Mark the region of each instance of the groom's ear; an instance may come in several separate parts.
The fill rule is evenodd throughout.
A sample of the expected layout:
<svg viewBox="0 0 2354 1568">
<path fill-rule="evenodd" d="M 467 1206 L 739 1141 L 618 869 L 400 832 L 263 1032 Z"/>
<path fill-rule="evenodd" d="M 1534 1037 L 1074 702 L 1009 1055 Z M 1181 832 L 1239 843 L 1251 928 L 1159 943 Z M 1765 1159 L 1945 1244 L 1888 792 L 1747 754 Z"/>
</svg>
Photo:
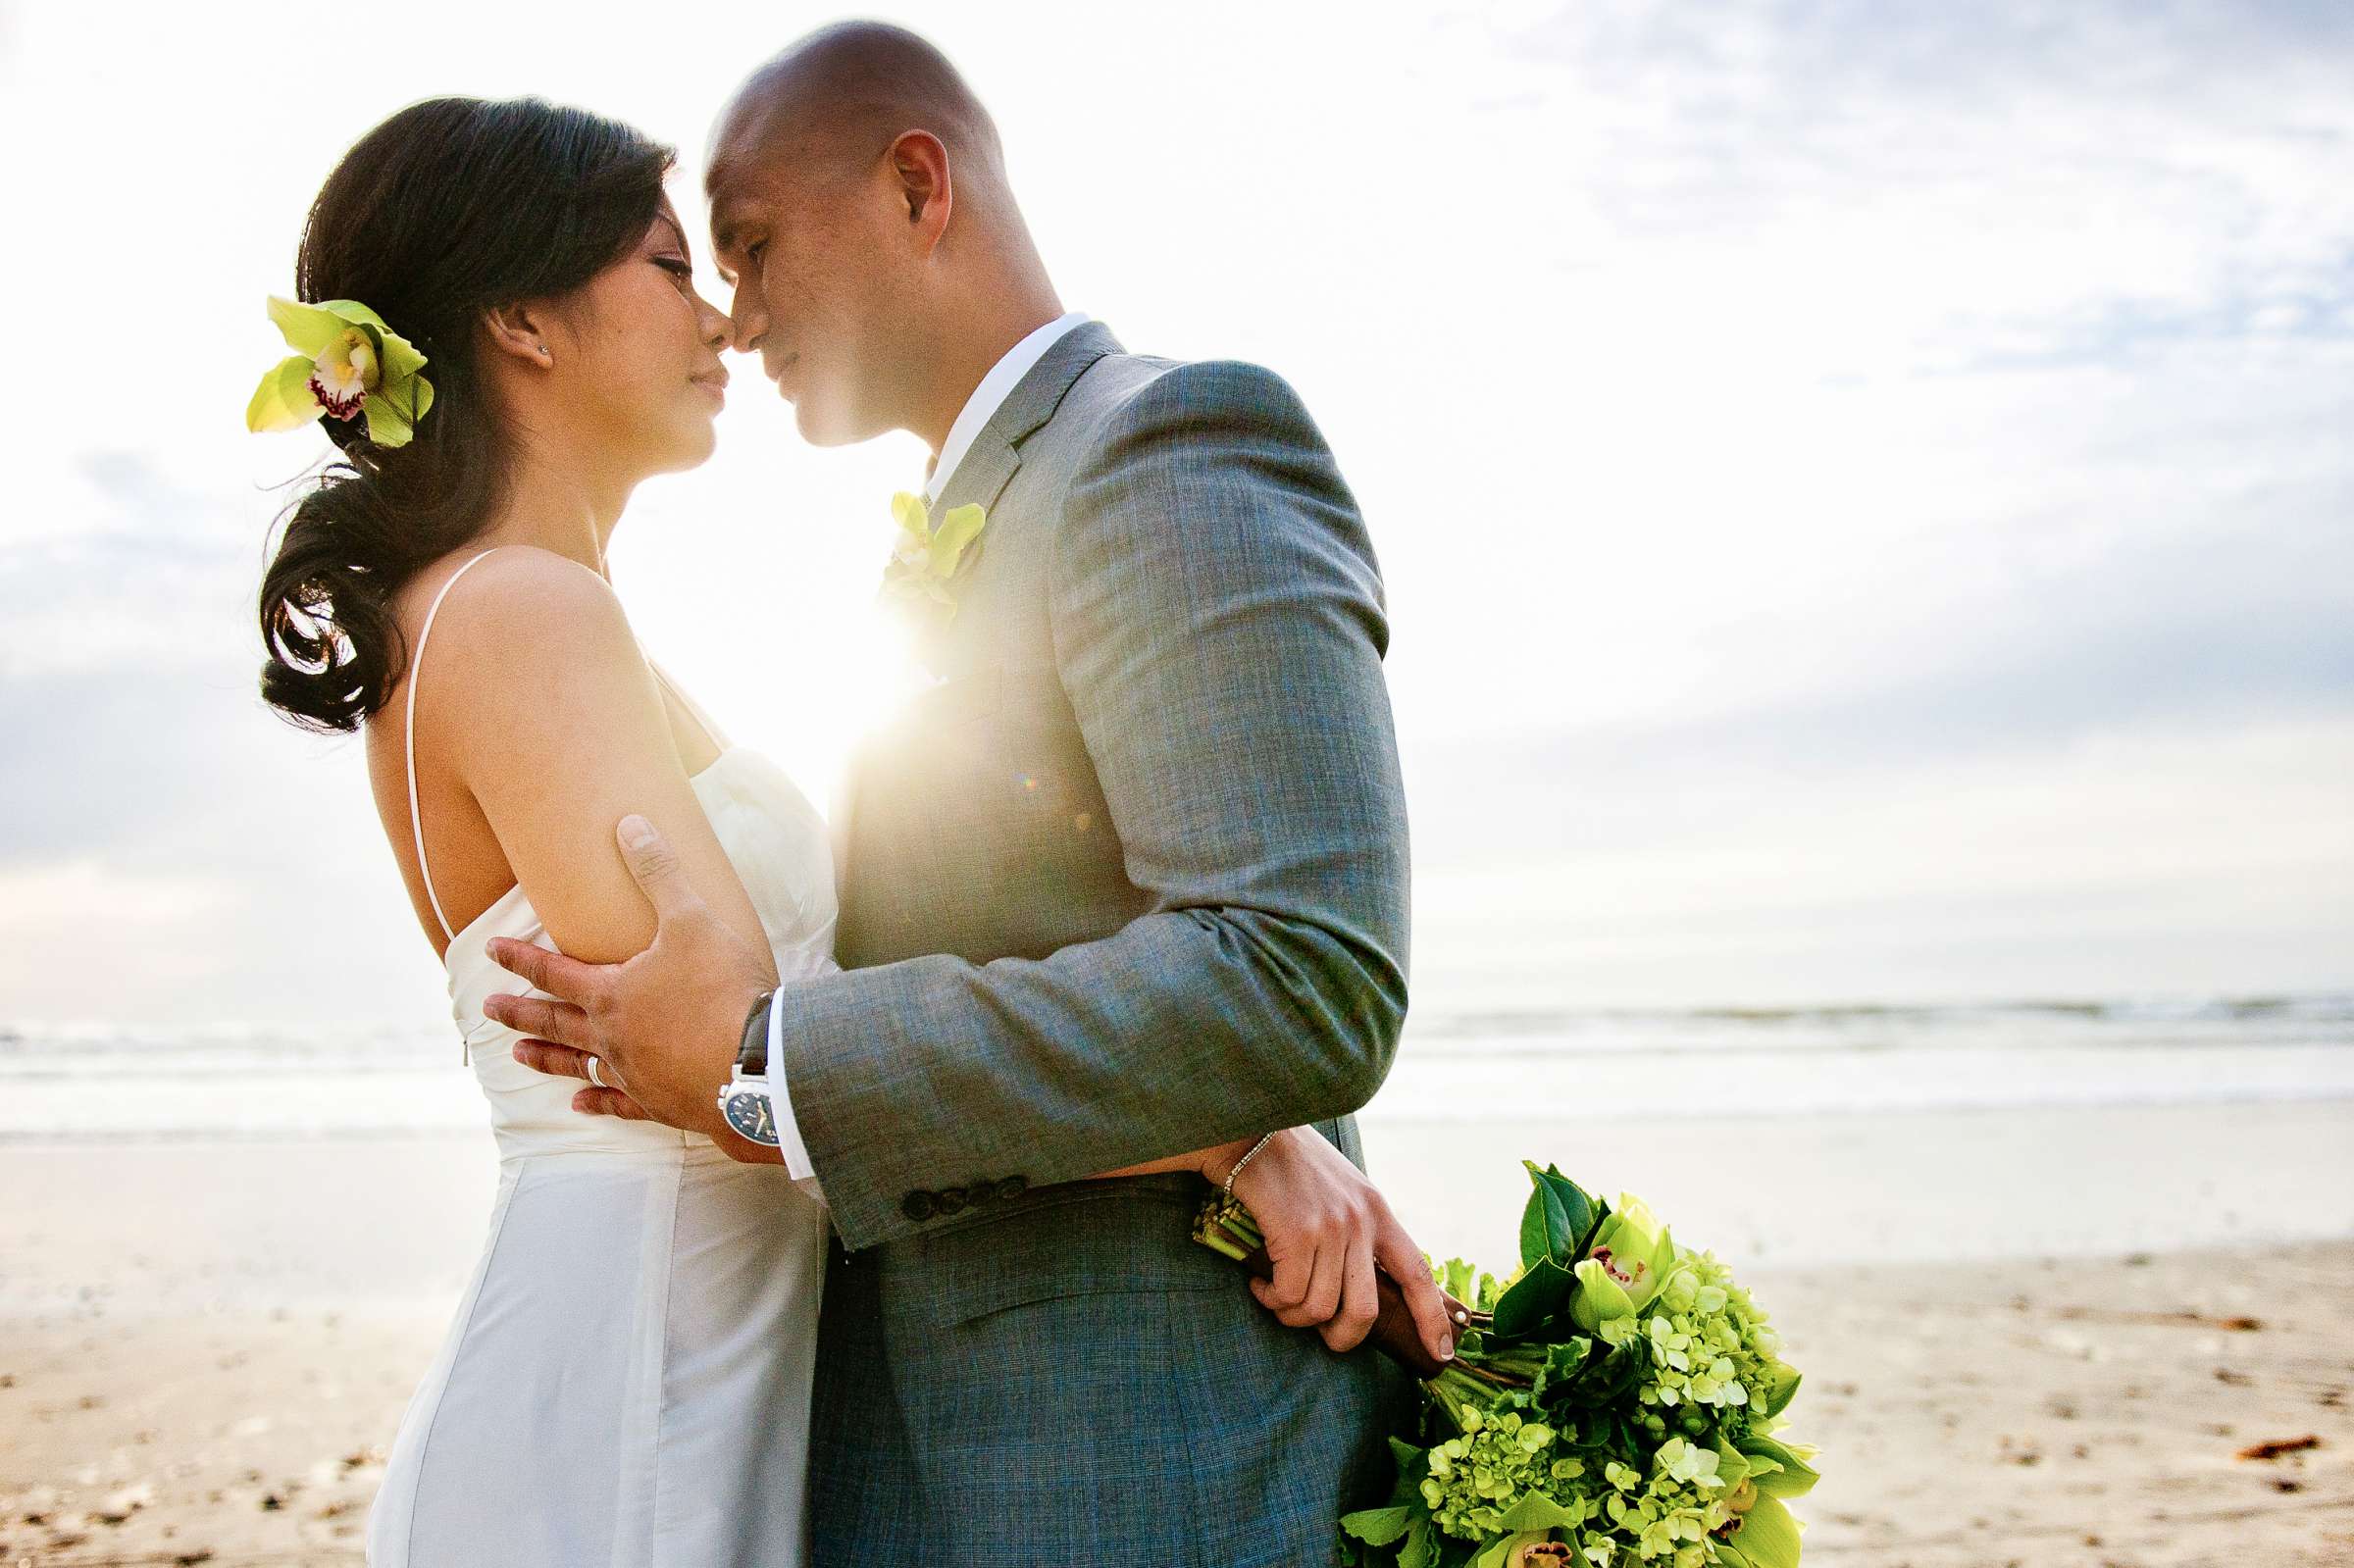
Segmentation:
<svg viewBox="0 0 2354 1568">
<path fill-rule="evenodd" d="M 925 253 L 938 244 L 950 216 L 953 198 L 948 153 L 940 138 L 927 130 L 911 130 L 899 134 L 887 153 L 886 165 L 896 184 L 896 195 L 903 204 L 908 224 L 922 242 Z"/>
</svg>

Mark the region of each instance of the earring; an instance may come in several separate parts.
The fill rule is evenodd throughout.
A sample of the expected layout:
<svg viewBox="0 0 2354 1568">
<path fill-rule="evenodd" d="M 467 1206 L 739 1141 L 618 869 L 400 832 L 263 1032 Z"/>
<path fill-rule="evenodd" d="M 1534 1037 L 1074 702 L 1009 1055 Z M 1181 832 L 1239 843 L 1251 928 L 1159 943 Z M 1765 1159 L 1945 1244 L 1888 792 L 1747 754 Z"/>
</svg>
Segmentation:
<svg viewBox="0 0 2354 1568">
<path fill-rule="evenodd" d="M 539 359 L 544 362 L 549 359 L 549 350 L 543 345 L 537 347 L 537 352 Z"/>
</svg>

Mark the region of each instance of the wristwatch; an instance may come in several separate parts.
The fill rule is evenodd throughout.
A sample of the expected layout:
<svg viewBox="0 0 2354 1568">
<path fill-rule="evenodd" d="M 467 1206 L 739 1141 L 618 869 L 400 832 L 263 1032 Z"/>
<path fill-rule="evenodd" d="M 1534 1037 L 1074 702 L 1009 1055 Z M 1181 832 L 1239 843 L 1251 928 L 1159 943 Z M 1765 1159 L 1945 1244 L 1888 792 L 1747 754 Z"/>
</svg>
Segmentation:
<svg viewBox="0 0 2354 1568">
<path fill-rule="evenodd" d="M 769 998 L 764 996 L 753 1006 L 746 1020 L 731 1081 L 719 1092 L 717 1104 L 729 1126 L 746 1139 L 765 1146 L 778 1147 L 781 1141 L 774 1115 L 767 1075 Z"/>
</svg>

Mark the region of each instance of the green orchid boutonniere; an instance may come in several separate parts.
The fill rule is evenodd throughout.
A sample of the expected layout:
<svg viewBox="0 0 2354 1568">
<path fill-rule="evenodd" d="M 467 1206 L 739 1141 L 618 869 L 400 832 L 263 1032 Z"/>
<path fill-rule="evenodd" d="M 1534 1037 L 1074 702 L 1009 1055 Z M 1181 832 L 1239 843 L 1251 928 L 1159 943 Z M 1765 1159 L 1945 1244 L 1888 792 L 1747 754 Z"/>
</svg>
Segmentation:
<svg viewBox="0 0 2354 1568">
<path fill-rule="evenodd" d="M 345 421 L 364 417 L 370 442 L 388 449 L 406 444 L 435 398 L 432 383 L 421 374 L 428 358 L 364 305 L 342 299 L 308 305 L 273 296 L 268 302 L 269 315 L 295 353 L 265 376 L 250 402 L 246 415 L 249 431 L 295 430 L 325 415 Z"/>
<path fill-rule="evenodd" d="M 983 506 L 968 504 L 949 509 L 934 530 L 923 496 L 901 491 L 894 495 L 892 505 L 898 529 L 892 559 L 884 575 L 883 597 L 896 605 L 940 612 L 944 619 L 953 619 L 957 602 L 948 588 L 967 553 L 987 525 Z"/>
</svg>

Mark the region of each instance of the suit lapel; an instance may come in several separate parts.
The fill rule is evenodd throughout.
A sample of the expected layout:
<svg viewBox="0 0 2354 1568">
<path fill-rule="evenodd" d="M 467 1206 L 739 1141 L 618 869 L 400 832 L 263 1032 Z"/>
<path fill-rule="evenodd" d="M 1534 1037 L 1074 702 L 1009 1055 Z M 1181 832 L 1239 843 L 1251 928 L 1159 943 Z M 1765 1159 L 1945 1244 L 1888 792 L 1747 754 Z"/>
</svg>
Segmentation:
<svg viewBox="0 0 2354 1568">
<path fill-rule="evenodd" d="M 964 455 L 929 515 L 934 528 L 954 507 L 971 503 L 992 509 L 1021 464 L 1020 443 L 1050 420 L 1066 393 L 1084 372 L 1105 355 L 1123 351 L 1117 339 L 1103 324 L 1089 321 L 1058 339 L 1013 388 Z M 835 829 L 838 896 L 846 908 L 851 896 L 853 825 L 861 791 L 861 772 L 855 760 L 838 795 L 839 820 Z M 969 574 L 988 545 L 989 533 L 985 528 L 959 565 L 959 578 Z"/>
<path fill-rule="evenodd" d="M 986 429 L 966 451 L 948 484 L 929 513 L 933 527 L 937 528 L 949 510 L 961 505 L 980 504 L 986 511 L 994 508 L 1000 493 L 1020 465 L 1019 448 L 996 433 L 993 420 L 991 429 Z"/>
<path fill-rule="evenodd" d="M 1021 464 L 1020 443 L 1050 419 L 1070 387 L 1095 361 L 1121 349 L 1117 340 L 1103 324 L 1089 321 L 1056 341 L 1013 388 L 963 456 L 932 512 L 936 521 L 953 507 L 970 503 L 992 508 Z"/>
</svg>

